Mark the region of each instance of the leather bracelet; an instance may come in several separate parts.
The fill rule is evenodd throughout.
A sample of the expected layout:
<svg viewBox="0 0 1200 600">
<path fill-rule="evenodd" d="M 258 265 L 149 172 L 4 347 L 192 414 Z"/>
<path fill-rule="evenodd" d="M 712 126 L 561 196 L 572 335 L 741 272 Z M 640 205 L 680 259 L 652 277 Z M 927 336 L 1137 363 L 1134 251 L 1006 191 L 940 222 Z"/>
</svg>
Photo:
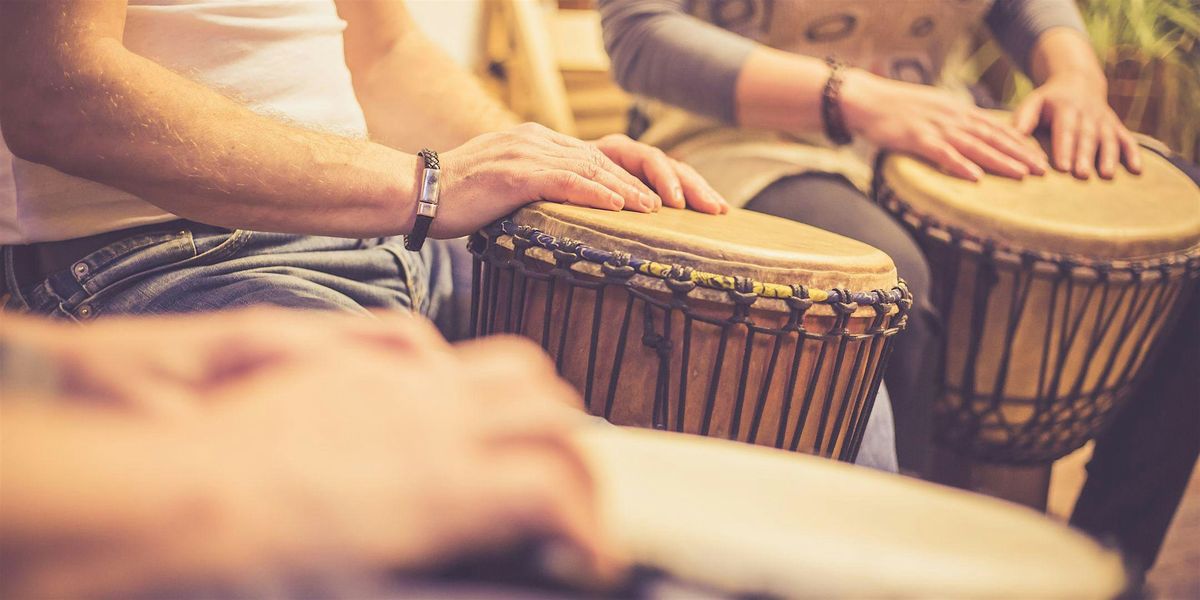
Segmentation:
<svg viewBox="0 0 1200 600">
<path fill-rule="evenodd" d="M 830 75 L 822 91 L 821 106 L 821 114 L 826 137 L 836 145 L 845 145 L 852 142 L 852 136 L 846 124 L 840 101 L 841 88 L 843 81 L 843 73 L 845 65 L 830 55 L 826 60 L 831 70 Z"/>
<path fill-rule="evenodd" d="M 417 213 L 411 233 L 405 236 L 405 248 L 410 251 L 420 251 L 424 244 L 431 224 L 436 215 L 440 194 L 439 182 L 440 178 L 440 164 L 438 154 L 434 151 L 426 148 L 421 150 L 418 154 L 424 161 L 424 166 L 421 176 L 421 185 L 418 193 L 416 209 Z"/>
</svg>

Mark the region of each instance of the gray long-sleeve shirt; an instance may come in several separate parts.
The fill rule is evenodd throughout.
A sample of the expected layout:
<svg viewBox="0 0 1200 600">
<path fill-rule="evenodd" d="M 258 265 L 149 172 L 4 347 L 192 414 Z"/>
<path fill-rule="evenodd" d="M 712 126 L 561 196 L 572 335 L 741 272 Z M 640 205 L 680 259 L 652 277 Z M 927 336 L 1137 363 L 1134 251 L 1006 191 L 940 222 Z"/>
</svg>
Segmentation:
<svg viewBox="0 0 1200 600">
<path fill-rule="evenodd" d="M 729 123 L 735 122 L 735 92 L 737 79 L 743 64 L 757 43 L 752 40 L 689 15 L 684 8 L 685 0 L 600 0 L 605 44 L 612 61 L 614 74 L 619 84 L 628 91 L 663 101 Z M 1073 0 L 996 0 L 986 17 L 986 22 L 996 39 L 1017 64 L 1028 70 L 1029 53 L 1039 35 L 1052 27 L 1066 27 L 1084 31 L 1082 19 Z"/>
</svg>

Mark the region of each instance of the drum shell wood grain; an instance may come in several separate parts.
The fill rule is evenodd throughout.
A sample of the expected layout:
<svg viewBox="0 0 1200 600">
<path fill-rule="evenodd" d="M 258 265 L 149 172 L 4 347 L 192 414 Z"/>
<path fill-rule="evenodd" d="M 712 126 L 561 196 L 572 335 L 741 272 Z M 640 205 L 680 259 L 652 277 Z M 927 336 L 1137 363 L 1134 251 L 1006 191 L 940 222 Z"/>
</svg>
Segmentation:
<svg viewBox="0 0 1200 600">
<path fill-rule="evenodd" d="M 860 307 L 841 318 L 830 306 L 814 305 L 797 321 L 784 300 L 758 297 L 739 319 L 784 334 L 750 333 L 745 324 L 730 327 L 722 349 L 720 327 L 703 321 L 724 322 L 735 318 L 736 304 L 725 291 L 696 289 L 684 296 L 675 296 L 663 281 L 638 275 L 623 283 L 606 282 L 600 266 L 581 262 L 571 266 L 572 279 L 581 282 L 570 291 L 549 250 L 529 248 L 517 259 L 510 239 L 490 248 L 493 255 L 481 263 L 481 297 L 477 307 L 480 333 L 515 333 L 539 341 L 557 363 L 563 376 L 580 390 L 590 412 L 620 424 L 673 430 L 777 446 L 850 461 L 854 455 L 881 377 L 890 337 L 869 330 L 893 321 L 895 306 L 882 317 L 871 307 Z M 646 312 L 651 316 L 650 334 L 670 339 L 665 362 L 647 341 Z M 826 343 L 812 337 L 838 328 L 849 334 Z M 685 342 L 683 304 L 687 305 L 693 332 Z M 802 329 L 806 333 L 798 361 L 794 359 Z M 658 385 L 666 385 L 665 402 L 660 399 Z M 683 373 L 685 352 L 689 367 Z"/>
</svg>

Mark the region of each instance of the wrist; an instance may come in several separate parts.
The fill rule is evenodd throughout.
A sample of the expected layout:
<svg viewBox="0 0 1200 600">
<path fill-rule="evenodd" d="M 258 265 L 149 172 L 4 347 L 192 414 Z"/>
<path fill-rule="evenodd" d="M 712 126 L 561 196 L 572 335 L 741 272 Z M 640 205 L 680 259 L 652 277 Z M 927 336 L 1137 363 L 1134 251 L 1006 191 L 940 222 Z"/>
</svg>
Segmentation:
<svg viewBox="0 0 1200 600">
<path fill-rule="evenodd" d="M 852 134 L 857 135 L 862 133 L 868 128 L 872 118 L 872 107 L 878 105 L 882 89 L 882 84 L 887 84 L 883 78 L 861 69 L 855 68 L 848 68 L 843 71 L 842 77 L 841 102 L 843 118 L 847 128 Z"/>
<path fill-rule="evenodd" d="M 1107 84 L 1105 75 L 1086 35 L 1074 29 L 1066 27 L 1055 27 L 1044 32 L 1034 44 L 1029 63 L 1029 74 L 1034 83 L 1040 87 L 1054 80 L 1070 80 L 1087 85 L 1087 90 L 1107 93 Z"/>
<path fill-rule="evenodd" d="M 1074 93 L 1082 93 L 1099 97 L 1107 101 L 1107 81 L 1103 74 L 1096 70 L 1089 72 L 1085 68 L 1075 70 L 1067 70 L 1050 75 L 1039 87 L 1054 86 L 1062 86 L 1068 88 Z"/>
</svg>

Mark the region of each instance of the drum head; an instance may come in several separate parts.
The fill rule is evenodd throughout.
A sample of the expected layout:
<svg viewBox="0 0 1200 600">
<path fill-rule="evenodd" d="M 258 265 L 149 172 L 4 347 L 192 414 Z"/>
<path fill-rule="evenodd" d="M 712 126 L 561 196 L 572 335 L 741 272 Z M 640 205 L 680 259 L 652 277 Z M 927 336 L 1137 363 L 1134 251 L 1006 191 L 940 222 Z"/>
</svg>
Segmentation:
<svg viewBox="0 0 1200 600">
<path fill-rule="evenodd" d="M 639 563 L 734 594 L 792 597 L 1030 597 L 1113 598 L 1123 591 L 1125 580 L 1121 558 L 1086 537 L 1026 508 L 965 492 L 806 456 L 725 441 L 661 432 L 598 426 L 584 434 L 580 441 L 596 474 L 602 512 L 618 542 Z"/>
<path fill-rule="evenodd" d="M 517 211 L 512 218 L 516 224 L 530 226 L 558 238 L 569 238 L 603 250 L 628 252 L 634 256 L 665 263 L 674 263 L 715 274 L 744 277 L 767 283 L 799 284 L 822 289 L 842 288 L 854 291 L 887 290 L 898 285 L 895 265 L 885 253 L 866 244 L 793 221 L 735 208 L 725 215 L 708 215 L 688 210 L 664 208 L 655 213 L 604 211 L 542 201 Z"/>
<path fill-rule="evenodd" d="M 930 165 L 912 156 L 893 154 L 884 159 L 877 176 L 919 219 L 936 221 L 943 227 L 958 228 L 980 239 L 991 240 L 1014 249 L 1083 256 L 1095 260 L 1123 260 L 1185 252 L 1200 245 L 1200 190 L 1188 177 L 1155 152 L 1143 151 L 1144 171 L 1139 177 L 1120 167 L 1112 181 L 1094 177 L 1084 181 L 1054 170 L 1043 176 L 1030 176 L 1021 181 L 987 175 L 979 182 L 970 182 L 942 173 Z"/>
</svg>

